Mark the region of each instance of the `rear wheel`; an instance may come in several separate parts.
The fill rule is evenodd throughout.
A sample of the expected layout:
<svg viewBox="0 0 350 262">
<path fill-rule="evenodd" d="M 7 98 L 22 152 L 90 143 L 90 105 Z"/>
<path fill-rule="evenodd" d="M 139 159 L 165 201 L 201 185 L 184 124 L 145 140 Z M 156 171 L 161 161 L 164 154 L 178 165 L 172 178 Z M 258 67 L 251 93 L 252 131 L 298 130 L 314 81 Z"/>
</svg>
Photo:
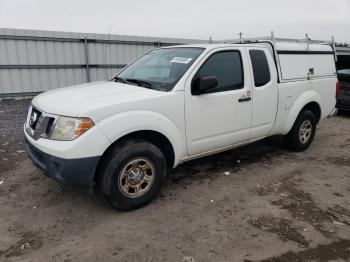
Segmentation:
<svg viewBox="0 0 350 262">
<path fill-rule="evenodd" d="M 313 140 L 315 134 L 317 121 L 315 115 L 312 111 L 308 110 L 301 111 L 294 124 L 292 128 L 288 134 L 284 136 L 285 146 L 290 150 L 297 152 L 304 151 L 309 147 Z"/>
<path fill-rule="evenodd" d="M 138 139 L 131 139 L 133 140 L 124 141 L 116 145 L 108 152 L 100 166 L 101 167 L 98 174 L 98 188 L 103 197 L 114 207 L 121 210 L 131 210 L 145 205 L 155 198 L 159 194 L 167 172 L 167 167 L 165 158 L 159 148 L 152 144 L 144 140 Z"/>
</svg>

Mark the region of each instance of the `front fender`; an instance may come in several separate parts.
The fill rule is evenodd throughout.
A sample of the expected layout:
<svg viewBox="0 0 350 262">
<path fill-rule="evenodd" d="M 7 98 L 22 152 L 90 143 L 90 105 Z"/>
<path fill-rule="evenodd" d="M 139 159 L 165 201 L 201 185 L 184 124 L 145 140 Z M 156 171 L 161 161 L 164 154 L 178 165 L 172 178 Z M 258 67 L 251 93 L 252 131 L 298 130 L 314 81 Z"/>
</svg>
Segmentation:
<svg viewBox="0 0 350 262">
<path fill-rule="evenodd" d="M 321 103 L 321 96 L 316 92 L 312 90 L 310 90 L 303 93 L 296 99 L 291 108 L 287 111 L 286 110 L 287 116 L 284 125 L 283 124 L 284 128 L 282 133 L 285 135 L 286 134 L 290 131 L 294 124 L 296 120 L 296 119 L 304 106 L 311 102 L 316 102 L 320 107 Z"/>
<path fill-rule="evenodd" d="M 110 145 L 122 137 L 133 132 L 145 130 L 150 131 L 155 131 L 160 133 L 167 137 L 173 148 L 175 156 L 175 166 L 181 158 L 186 155 L 187 151 L 184 134 L 184 127 L 178 126 L 168 117 L 158 112 L 146 110 L 135 110 L 133 111 L 122 112 L 108 117 L 98 122 L 97 124 L 110 141 Z"/>
</svg>

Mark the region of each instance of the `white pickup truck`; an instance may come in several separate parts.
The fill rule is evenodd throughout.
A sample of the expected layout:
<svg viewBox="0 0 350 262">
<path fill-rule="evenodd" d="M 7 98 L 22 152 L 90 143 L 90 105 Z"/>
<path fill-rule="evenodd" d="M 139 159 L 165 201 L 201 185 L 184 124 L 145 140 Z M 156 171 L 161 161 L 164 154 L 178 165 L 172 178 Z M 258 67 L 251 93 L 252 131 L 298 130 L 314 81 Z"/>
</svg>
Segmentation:
<svg viewBox="0 0 350 262">
<path fill-rule="evenodd" d="M 165 47 L 148 52 L 130 64 L 110 81 L 95 82 L 48 91 L 33 98 L 24 128 L 29 158 L 47 175 L 64 184 L 87 187 L 95 185 L 107 201 L 115 208 L 127 210 L 143 206 L 155 198 L 160 191 L 168 170 L 186 161 L 241 146 L 274 135 L 283 135 L 287 149 L 295 151 L 302 151 L 308 148 L 314 138 L 317 122 L 335 113 L 337 79 L 333 51 L 331 45 L 261 41 L 254 43 L 230 44 L 205 44 Z"/>
</svg>

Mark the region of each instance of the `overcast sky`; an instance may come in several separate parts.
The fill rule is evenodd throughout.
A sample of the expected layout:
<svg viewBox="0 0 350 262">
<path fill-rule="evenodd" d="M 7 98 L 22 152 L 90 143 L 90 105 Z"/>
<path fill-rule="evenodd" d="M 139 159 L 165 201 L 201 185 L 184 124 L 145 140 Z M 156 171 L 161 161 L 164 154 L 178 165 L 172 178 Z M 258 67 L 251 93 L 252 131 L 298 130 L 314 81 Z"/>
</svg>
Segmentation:
<svg viewBox="0 0 350 262">
<path fill-rule="evenodd" d="M 119 34 L 170 37 L 207 39 L 211 36 L 215 39 L 237 38 L 239 32 L 243 32 L 245 37 L 268 35 L 270 30 L 274 30 L 277 36 L 284 37 L 302 38 L 307 32 L 312 39 L 330 39 L 332 34 L 337 42 L 350 41 L 350 0 L 235 0 L 113 0 L 0 0 L 0 27 L 9 28 L 36 29 L 62 31 L 108 33 L 110 26 L 112 34 Z"/>
</svg>

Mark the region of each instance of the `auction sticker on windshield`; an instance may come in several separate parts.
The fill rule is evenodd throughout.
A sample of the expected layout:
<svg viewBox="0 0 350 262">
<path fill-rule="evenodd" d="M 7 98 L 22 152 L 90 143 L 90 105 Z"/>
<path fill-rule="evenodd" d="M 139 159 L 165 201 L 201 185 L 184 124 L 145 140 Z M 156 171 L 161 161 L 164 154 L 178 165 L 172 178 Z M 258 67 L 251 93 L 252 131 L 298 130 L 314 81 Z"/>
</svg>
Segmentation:
<svg viewBox="0 0 350 262">
<path fill-rule="evenodd" d="M 181 57 L 175 57 L 169 62 L 174 63 L 179 63 L 188 64 L 192 59 L 193 58 Z"/>
</svg>

